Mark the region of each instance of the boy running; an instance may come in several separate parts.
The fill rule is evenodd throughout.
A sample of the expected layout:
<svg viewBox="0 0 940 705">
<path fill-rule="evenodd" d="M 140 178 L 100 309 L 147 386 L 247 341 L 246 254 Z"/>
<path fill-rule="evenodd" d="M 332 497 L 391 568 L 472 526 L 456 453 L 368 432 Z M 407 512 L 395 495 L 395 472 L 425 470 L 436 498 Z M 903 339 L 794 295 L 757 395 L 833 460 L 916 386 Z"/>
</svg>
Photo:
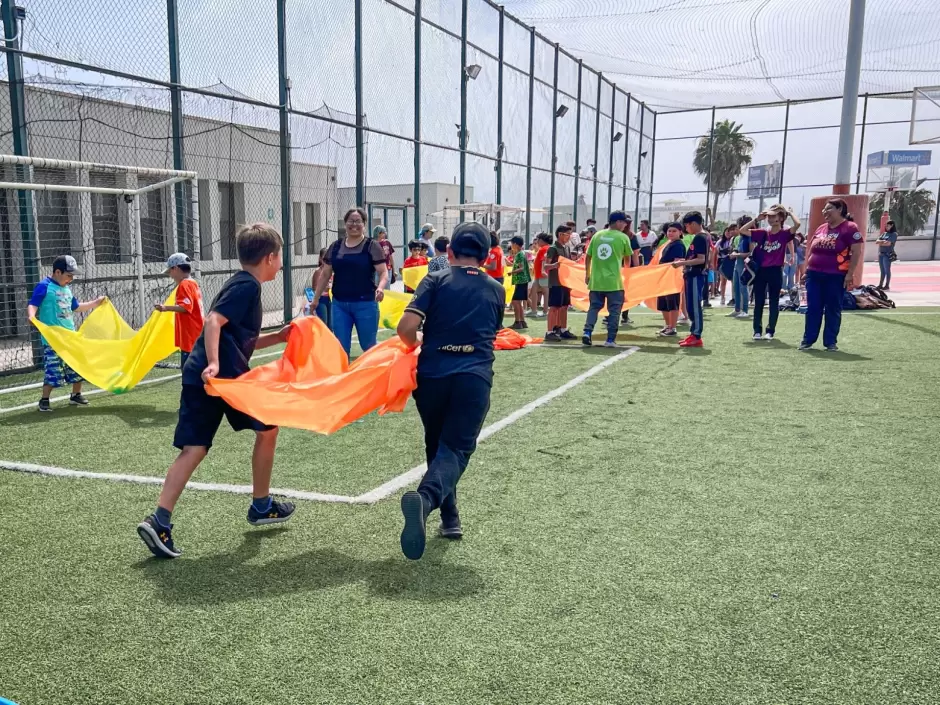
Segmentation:
<svg viewBox="0 0 940 705">
<path fill-rule="evenodd" d="M 278 431 L 231 407 L 219 397 L 209 396 L 204 385 L 211 377 L 234 379 L 249 370 L 249 360 L 254 350 L 287 341 L 290 331 L 289 325 L 274 333 L 260 335 L 262 322 L 261 283 L 274 280 L 281 268 L 282 237 L 269 225 L 260 223 L 243 227 L 236 236 L 236 247 L 242 269 L 225 283 L 213 302 L 202 333 L 198 339 L 182 371 L 183 385 L 174 442 L 180 453 L 168 470 L 155 512 L 138 525 L 137 533 L 150 551 L 157 557 L 176 558 L 183 552 L 173 543 L 171 514 L 187 482 L 208 453 L 224 416 L 234 431 L 251 429 L 256 433 L 252 462 L 253 499 L 248 510 L 247 521 L 254 526 L 287 521 L 295 510 L 292 503 L 274 501 L 270 494 L 270 481 Z"/>
<path fill-rule="evenodd" d="M 703 347 L 702 335 L 703 331 L 703 298 L 709 248 L 708 238 L 702 231 L 703 219 L 699 211 L 691 211 L 683 217 L 682 224 L 691 238 L 686 257 L 672 261 L 672 267 L 684 267 L 685 291 L 685 301 L 691 325 L 690 335 L 679 343 L 680 347 Z"/>
<path fill-rule="evenodd" d="M 572 229 L 569 225 L 561 225 L 556 229 L 555 244 L 548 248 L 543 267 L 547 274 L 548 282 L 548 302 L 549 310 L 545 340 L 550 341 L 570 340 L 577 338 L 567 329 L 567 316 L 570 303 L 570 289 L 561 285 L 559 273 L 559 260 L 563 258 L 571 260 L 573 258 L 571 245 Z"/>
<path fill-rule="evenodd" d="M 511 250 L 513 257 L 511 274 L 514 290 L 511 303 L 515 320 L 510 328 L 518 330 L 527 329 L 524 312 L 524 303 L 528 298 L 528 288 L 531 277 L 528 259 L 523 249 L 524 241 L 521 236 L 514 236 L 511 240 Z"/>
<path fill-rule="evenodd" d="M 459 539 L 463 534 L 457 507 L 456 485 L 468 465 L 489 408 L 493 371 L 495 337 L 500 327 L 505 296 L 504 288 L 478 269 L 488 255 L 489 238 L 486 229 L 478 223 L 468 222 L 455 227 L 449 250 L 450 267 L 424 278 L 396 328 L 399 336 L 410 347 L 418 344 L 418 329 L 423 326 L 423 336 L 417 369 L 417 387 L 413 394 L 424 428 L 427 469 L 417 491 L 406 492 L 400 501 L 405 522 L 400 539 L 403 554 L 410 560 L 420 559 L 425 550 L 427 516 L 436 509 L 440 508 L 441 520 L 439 534 L 444 538 Z"/>
<path fill-rule="evenodd" d="M 606 306 L 608 311 L 607 324 L 608 331 L 605 347 L 615 347 L 620 323 L 620 316 L 625 297 L 621 268 L 626 258 L 630 258 L 632 266 L 638 266 L 638 255 L 632 249 L 628 238 L 623 232 L 628 226 L 628 217 L 623 211 L 616 211 L 610 214 L 610 228 L 599 231 L 591 238 L 585 258 L 585 280 L 590 292 L 590 305 L 585 324 L 582 339 L 583 346 L 592 346 L 592 333 L 600 311 Z"/>
<path fill-rule="evenodd" d="M 69 287 L 78 272 L 77 261 L 71 255 L 63 255 L 54 259 L 52 275 L 40 281 L 32 292 L 26 311 L 30 320 L 37 319 L 48 326 L 56 326 L 75 331 L 73 313 L 93 310 L 106 300 L 104 295 L 92 301 L 79 303 Z M 50 397 L 52 389 L 68 384 L 72 384 L 69 405 L 88 406 L 89 402 L 82 394 L 82 378 L 64 362 L 42 337 L 44 376 L 42 391 L 38 406 L 39 412 L 51 412 Z"/>
<path fill-rule="evenodd" d="M 190 258 L 184 253 L 174 253 L 167 260 L 165 273 L 176 283 L 175 305 L 155 304 L 154 309 L 160 312 L 175 312 L 175 344 L 180 350 L 180 368 L 183 368 L 202 330 L 204 320 L 202 295 L 197 282 L 191 278 L 192 267 Z"/>
</svg>

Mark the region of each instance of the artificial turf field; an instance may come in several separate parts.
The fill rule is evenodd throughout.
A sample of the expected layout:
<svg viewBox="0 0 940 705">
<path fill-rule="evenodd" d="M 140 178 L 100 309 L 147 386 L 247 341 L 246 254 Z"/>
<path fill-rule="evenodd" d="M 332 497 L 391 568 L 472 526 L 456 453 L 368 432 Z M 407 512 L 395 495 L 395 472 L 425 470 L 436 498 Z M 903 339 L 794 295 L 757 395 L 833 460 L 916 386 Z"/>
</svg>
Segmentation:
<svg viewBox="0 0 940 705">
<path fill-rule="evenodd" d="M 300 501 L 296 517 L 281 529 L 253 529 L 246 524 L 247 497 L 204 491 L 186 492 L 174 515 L 174 538 L 186 553 L 176 561 L 153 560 L 136 536 L 135 525 L 154 508 L 158 487 L 0 472 L 0 694 L 23 705 L 173 703 L 593 704 L 608 703 L 937 703 L 940 699 L 940 443 L 936 429 L 940 414 L 940 311 L 924 309 L 845 315 L 839 353 L 797 352 L 803 318 L 782 313 L 776 343 L 753 343 L 749 322 L 726 319 L 716 308 L 706 316 L 705 350 L 684 350 L 654 337 L 660 318 L 642 314 L 619 342 L 640 348 L 481 443 L 459 488 L 466 535 L 460 544 L 431 538 L 424 560 L 408 563 L 398 549 L 400 491 L 372 506 Z M 139 387 L 125 396 L 91 396 L 92 407 L 0 413 L 0 459 L 111 473 L 162 476 L 175 453 L 171 445 L 178 395 L 176 380 Z M 355 496 L 376 487 L 422 462 L 420 425 L 411 406 L 403 415 L 371 416 L 328 437 L 283 429 L 273 476 L 278 487 Z M 491 424 L 619 352 L 575 346 L 497 353 Z M 194 480 L 247 484 L 251 436 L 224 431 Z M 35 400 L 35 391 L 1 396 L 6 407 Z"/>
</svg>

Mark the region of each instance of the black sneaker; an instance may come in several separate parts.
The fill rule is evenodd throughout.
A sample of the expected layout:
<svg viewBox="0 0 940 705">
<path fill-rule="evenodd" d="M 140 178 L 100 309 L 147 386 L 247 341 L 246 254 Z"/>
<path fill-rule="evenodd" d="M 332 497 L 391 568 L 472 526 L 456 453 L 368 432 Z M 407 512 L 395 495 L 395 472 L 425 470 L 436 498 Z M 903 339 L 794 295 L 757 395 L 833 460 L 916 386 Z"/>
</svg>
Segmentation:
<svg viewBox="0 0 940 705">
<path fill-rule="evenodd" d="M 562 340 L 575 340 L 576 336 L 568 330 L 563 330 L 559 335 Z"/>
<path fill-rule="evenodd" d="M 592 346 L 592 338 L 590 334 L 586 333 L 581 337 L 582 345 L 588 347 Z"/>
<path fill-rule="evenodd" d="M 89 404 L 88 400 L 80 393 L 76 394 L 71 394 L 69 400 L 69 405 L 82 406 L 88 406 Z"/>
<path fill-rule="evenodd" d="M 547 333 L 544 337 L 544 342 L 561 342 L 561 335 L 553 331 Z"/>
<path fill-rule="evenodd" d="M 52 412 L 50 401 L 48 398 L 41 398 L 38 405 L 38 410 L 41 412 Z"/>
<path fill-rule="evenodd" d="M 803 351 L 810 350 L 813 346 L 805 342 L 801 342 L 798 348 L 798 350 Z"/>
<path fill-rule="evenodd" d="M 447 526 L 442 522 L 438 529 L 438 535 L 443 538 L 453 540 L 460 540 L 463 536 L 462 526 L 458 520 L 454 525 Z"/>
<path fill-rule="evenodd" d="M 838 352 L 839 350 L 838 346 L 834 344 L 830 346 L 826 346 L 825 349 L 828 352 Z"/>
<path fill-rule="evenodd" d="M 401 498 L 401 508 L 405 521 L 400 538 L 401 549 L 405 557 L 411 560 L 417 560 L 421 558 L 425 550 L 426 542 L 426 515 L 424 501 L 421 495 L 416 491 L 408 491 Z"/>
<path fill-rule="evenodd" d="M 247 520 L 251 525 L 258 526 L 285 522 L 291 517 L 295 510 L 295 505 L 290 502 L 282 502 L 272 499 L 271 505 L 268 511 L 264 512 L 260 512 L 251 504 L 248 513 Z"/>
<path fill-rule="evenodd" d="M 172 527 L 163 527 L 156 519 L 154 515 L 150 515 L 138 525 L 137 530 L 138 535 L 154 556 L 161 558 L 175 558 L 181 556 L 182 550 L 175 547 L 171 532 Z"/>
</svg>

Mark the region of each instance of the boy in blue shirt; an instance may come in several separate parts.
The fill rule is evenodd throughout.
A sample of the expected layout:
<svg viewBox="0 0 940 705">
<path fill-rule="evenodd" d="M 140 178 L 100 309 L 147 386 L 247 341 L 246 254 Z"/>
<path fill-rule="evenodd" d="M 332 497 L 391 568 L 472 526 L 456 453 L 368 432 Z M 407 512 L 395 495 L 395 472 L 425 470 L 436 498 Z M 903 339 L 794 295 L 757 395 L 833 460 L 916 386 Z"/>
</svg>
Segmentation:
<svg viewBox="0 0 940 705">
<path fill-rule="evenodd" d="M 225 283 L 213 302 L 202 331 L 182 369 L 182 389 L 178 421 L 174 437 L 174 445 L 180 453 L 167 472 L 156 511 L 137 526 L 138 535 L 156 557 L 177 558 L 181 553 L 172 540 L 170 515 L 188 481 L 210 449 L 224 416 L 234 431 L 251 430 L 256 433 L 252 462 L 253 499 L 248 511 L 248 523 L 255 526 L 287 521 L 295 510 L 292 503 L 275 501 L 270 494 L 270 482 L 278 431 L 277 426 L 269 426 L 231 407 L 222 398 L 208 395 L 204 385 L 211 378 L 233 379 L 249 371 L 249 360 L 254 350 L 287 341 L 290 331 L 289 325 L 274 333 L 260 334 L 262 324 L 261 283 L 274 280 L 281 268 L 282 237 L 275 229 L 263 222 L 241 228 L 236 238 L 236 248 L 242 269 Z"/>
<path fill-rule="evenodd" d="M 400 501 L 405 523 L 400 539 L 402 551 L 407 558 L 415 560 L 423 555 L 426 543 L 426 520 L 431 511 L 440 508 L 441 517 L 440 536 L 458 540 L 463 534 L 457 507 L 455 487 L 469 462 L 489 408 L 493 371 L 495 337 L 501 325 L 505 296 L 503 287 L 479 268 L 488 255 L 490 240 L 488 231 L 480 223 L 468 222 L 455 227 L 448 251 L 451 266 L 445 270 L 431 273 L 421 281 L 397 328 L 397 333 L 404 343 L 413 347 L 419 343 L 418 331 L 423 325 L 423 336 L 417 368 L 417 387 L 412 394 L 424 427 L 427 469 L 417 491 L 406 492 Z"/>
<path fill-rule="evenodd" d="M 99 297 L 91 302 L 79 303 L 69 287 L 78 271 L 76 260 L 70 254 L 56 257 L 53 263 L 53 274 L 41 281 L 32 292 L 27 309 L 29 320 L 36 319 L 48 326 L 56 326 L 75 331 L 73 313 L 92 310 L 102 304 L 106 297 Z M 44 382 L 38 408 L 40 412 L 51 412 L 50 395 L 53 388 L 71 384 L 70 405 L 86 406 L 90 403 L 82 394 L 82 378 L 64 362 L 43 338 Z"/>
</svg>

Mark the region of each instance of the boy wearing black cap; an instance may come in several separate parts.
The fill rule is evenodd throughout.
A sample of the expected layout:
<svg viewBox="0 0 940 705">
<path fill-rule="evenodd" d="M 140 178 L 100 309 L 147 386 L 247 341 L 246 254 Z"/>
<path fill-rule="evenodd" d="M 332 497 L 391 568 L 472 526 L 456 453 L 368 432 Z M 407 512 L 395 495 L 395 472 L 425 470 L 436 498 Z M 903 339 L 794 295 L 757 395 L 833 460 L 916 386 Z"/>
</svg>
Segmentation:
<svg viewBox="0 0 940 705">
<path fill-rule="evenodd" d="M 686 306 L 691 323 L 690 335 L 679 343 L 680 347 L 703 347 L 702 335 L 703 331 L 703 301 L 706 281 L 707 259 L 709 251 L 709 242 L 707 236 L 703 231 L 703 217 L 699 211 L 691 211 L 682 218 L 682 224 L 692 237 L 685 259 L 677 259 L 672 262 L 673 267 L 684 267 L 685 291 Z"/>
<path fill-rule="evenodd" d="M 73 295 L 69 286 L 78 272 L 77 262 L 71 255 L 64 255 L 54 259 L 52 275 L 39 282 L 33 291 L 27 306 L 28 318 L 38 320 L 48 326 L 54 326 L 75 330 L 73 313 L 93 310 L 107 299 L 103 296 L 89 302 L 79 303 Z M 82 378 L 64 362 L 43 338 L 44 382 L 38 408 L 40 412 L 51 412 L 50 397 L 52 389 L 68 384 L 73 385 L 69 401 L 70 405 L 87 406 L 89 401 L 82 395 Z"/>
<path fill-rule="evenodd" d="M 427 469 L 417 491 L 406 492 L 400 501 L 405 522 L 400 539 L 403 555 L 412 560 L 420 558 L 425 550 L 427 517 L 435 508 L 441 511 L 440 536 L 455 539 L 463 535 L 457 508 L 455 488 L 473 453 L 489 407 L 493 373 L 494 341 L 501 324 L 505 295 L 503 287 L 478 268 L 488 255 L 490 240 L 487 230 L 479 223 L 463 223 L 454 230 L 448 253 L 451 266 L 444 270 L 430 274 L 421 281 L 397 328 L 398 335 L 409 346 L 419 345 L 418 330 L 424 326 L 417 371 L 417 387 L 413 394 L 425 431 Z"/>
</svg>

